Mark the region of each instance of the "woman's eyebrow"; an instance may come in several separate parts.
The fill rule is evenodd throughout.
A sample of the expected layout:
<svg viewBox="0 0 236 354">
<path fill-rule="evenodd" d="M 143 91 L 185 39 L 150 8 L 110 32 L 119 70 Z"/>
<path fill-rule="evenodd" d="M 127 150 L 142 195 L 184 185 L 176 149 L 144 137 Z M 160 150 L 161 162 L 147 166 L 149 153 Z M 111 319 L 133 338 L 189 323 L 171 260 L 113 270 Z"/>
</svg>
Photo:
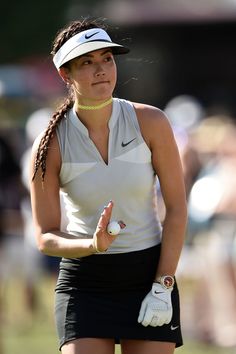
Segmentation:
<svg viewBox="0 0 236 354">
<path fill-rule="evenodd" d="M 95 57 L 93 56 L 95 55 L 88 53 L 85 54 L 80 56 L 80 58 L 85 58 L 86 57 L 91 58 Z M 103 51 L 100 55 L 102 56 L 108 53 L 112 53 L 112 50 L 111 49 L 107 49 Z"/>
<path fill-rule="evenodd" d="M 102 51 L 101 55 L 105 55 L 107 53 L 112 53 L 112 51 L 109 47 L 109 49 L 106 49 L 103 53 Z"/>
</svg>

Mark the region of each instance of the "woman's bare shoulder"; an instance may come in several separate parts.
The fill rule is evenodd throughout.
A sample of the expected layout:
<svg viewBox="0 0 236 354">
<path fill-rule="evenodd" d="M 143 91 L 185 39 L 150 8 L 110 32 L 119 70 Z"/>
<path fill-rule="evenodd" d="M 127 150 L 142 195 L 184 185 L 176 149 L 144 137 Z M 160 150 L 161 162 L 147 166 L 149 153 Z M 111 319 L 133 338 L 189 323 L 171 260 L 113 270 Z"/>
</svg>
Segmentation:
<svg viewBox="0 0 236 354">
<path fill-rule="evenodd" d="M 159 136 L 163 134 L 165 135 L 171 132 L 172 131 L 168 118 L 164 112 L 160 109 L 154 106 L 140 103 L 133 103 L 133 105 L 135 109 L 140 128 L 147 140 L 149 140 L 158 133 Z"/>
<path fill-rule="evenodd" d="M 61 158 L 59 145 L 58 140 L 56 133 L 51 137 L 50 142 L 47 148 L 47 169 L 56 168 L 57 172 L 58 171 L 60 170 L 61 162 Z M 45 134 L 44 130 L 35 140 L 32 146 L 31 160 L 33 165 L 39 150 L 42 140 Z"/>
</svg>

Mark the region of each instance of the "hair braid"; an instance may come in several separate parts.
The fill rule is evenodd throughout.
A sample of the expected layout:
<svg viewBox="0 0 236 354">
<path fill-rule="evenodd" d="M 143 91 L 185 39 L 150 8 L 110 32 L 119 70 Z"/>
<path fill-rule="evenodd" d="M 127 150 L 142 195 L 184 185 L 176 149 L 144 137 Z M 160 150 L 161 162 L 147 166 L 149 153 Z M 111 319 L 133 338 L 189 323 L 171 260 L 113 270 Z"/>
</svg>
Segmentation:
<svg viewBox="0 0 236 354">
<path fill-rule="evenodd" d="M 32 179 L 33 181 L 35 177 L 37 172 L 41 167 L 42 172 L 41 176 L 43 181 L 45 176 L 46 170 L 46 160 L 50 143 L 56 129 L 56 128 L 60 122 L 64 117 L 67 111 L 71 108 L 72 108 L 74 101 L 73 99 L 70 95 L 53 115 L 43 136 L 40 142 L 36 156 L 33 175 Z"/>
</svg>

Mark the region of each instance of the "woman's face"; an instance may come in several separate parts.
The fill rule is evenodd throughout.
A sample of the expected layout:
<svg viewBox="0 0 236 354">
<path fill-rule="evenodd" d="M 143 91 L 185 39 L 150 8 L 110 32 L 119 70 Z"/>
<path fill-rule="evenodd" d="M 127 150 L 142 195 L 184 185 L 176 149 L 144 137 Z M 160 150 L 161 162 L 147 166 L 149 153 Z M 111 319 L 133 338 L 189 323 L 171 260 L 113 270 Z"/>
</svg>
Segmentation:
<svg viewBox="0 0 236 354">
<path fill-rule="evenodd" d="M 117 71 L 116 66 L 113 55 L 110 49 L 101 49 L 86 54 L 80 57 L 73 59 L 70 64 L 69 75 L 70 81 L 73 86 L 76 96 L 80 103 L 84 103 L 93 101 L 104 100 L 111 97 L 115 87 L 117 78 Z"/>
</svg>

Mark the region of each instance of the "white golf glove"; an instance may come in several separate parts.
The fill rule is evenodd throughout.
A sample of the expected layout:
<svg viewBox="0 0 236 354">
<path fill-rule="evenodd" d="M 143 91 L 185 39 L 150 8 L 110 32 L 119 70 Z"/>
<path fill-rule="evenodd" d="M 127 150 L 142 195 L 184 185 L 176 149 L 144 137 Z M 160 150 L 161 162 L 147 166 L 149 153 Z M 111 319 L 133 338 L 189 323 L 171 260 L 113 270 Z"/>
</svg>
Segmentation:
<svg viewBox="0 0 236 354">
<path fill-rule="evenodd" d="M 164 324 L 169 324 L 171 320 L 173 311 L 172 309 L 171 294 L 173 288 L 165 289 L 161 284 L 157 283 L 153 283 L 152 289 L 146 296 L 142 302 L 139 314 L 138 321 L 141 324 L 146 327 L 149 325 L 153 327 L 160 326 Z"/>
</svg>

